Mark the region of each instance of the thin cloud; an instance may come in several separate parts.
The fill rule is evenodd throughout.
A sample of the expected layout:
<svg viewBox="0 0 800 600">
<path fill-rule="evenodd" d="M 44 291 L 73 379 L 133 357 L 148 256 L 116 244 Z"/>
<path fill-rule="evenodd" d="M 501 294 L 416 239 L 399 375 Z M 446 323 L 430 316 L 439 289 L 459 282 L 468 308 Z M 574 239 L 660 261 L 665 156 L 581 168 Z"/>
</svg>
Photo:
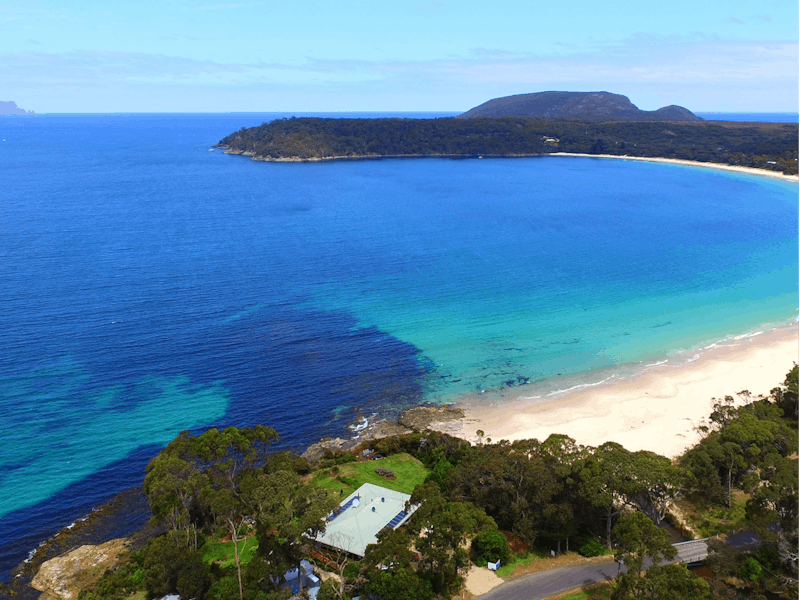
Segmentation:
<svg viewBox="0 0 800 600">
<path fill-rule="evenodd" d="M 520 53 L 499 49 L 478 47 L 469 49 L 470 54 L 478 57 L 499 58 L 503 58 L 516 57 L 520 56 Z"/>
<path fill-rule="evenodd" d="M 736 17 L 731 16 L 725 19 L 724 22 L 727 23 L 739 25 L 744 25 L 744 21 Z"/>
<path fill-rule="evenodd" d="M 0 55 L 0 81 L 21 88 L 66 85 L 89 87 L 104 86 L 132 86 L 195 87 L 209 89 L 329 90 L 378 94 L 441 93 L 446 90 L 505 89 L 536 91 L 543 89 L 618 89 L 640 85 L 674 85 L 676 89 L 691 86 L 723 85 L 797 88 L 798 42 L 736 42 L 702 41 L 678 43 L 672 38 L 662 38 L 660 43 L 642 44 L 635 40 L 567 56 L 524 54 L 475 48 L 467 56 L 425 60 L 386 60 L 299 58 L 297 64 L 261 62 L 233 63 L 142 53 L 81 51 L 64 54 L 31 52 Z"/>
<path fill-rule="evenodd" d="M 184 10 L 199 11 L 209 11 L 230 10 L 244 8 L 250 8 L 256 5 L 252 3 L 241 3 L 234 2 L 230 3 L 225 3 L 209 5 L 187 5 L 179 7 Z"/>
</svg>

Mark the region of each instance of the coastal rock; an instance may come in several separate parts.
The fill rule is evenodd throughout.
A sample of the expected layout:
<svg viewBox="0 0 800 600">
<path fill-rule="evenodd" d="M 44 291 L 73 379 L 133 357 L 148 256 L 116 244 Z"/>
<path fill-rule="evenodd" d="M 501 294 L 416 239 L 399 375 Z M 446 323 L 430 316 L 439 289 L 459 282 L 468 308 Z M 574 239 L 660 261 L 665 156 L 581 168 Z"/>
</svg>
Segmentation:
<svg viewBox="0 0 800 600">
<path fill-rule="evenodd" d="M 338 437 L 336 438 L 325 438 L 319 442 L 311 445 L 302 454 L 309 462 L 314 463 L 319 461 L 327 450 L 335 451 L 350 450 L 354 448 L 362 441 L 358 439 L 343 439 Z"/>
<path fill-rule="evenodd" d="M 393 471 L 382 467 L 376 467 L 374 472 L 380 476 L 387 479 L 393 480 L 395 479 L 395 475 Z"/>
<path fill-rule="evenodd" d="M 414 431 L 422 431 L 428 429 L 439 428 L 433 426 L 454 421 L 458 421 L 464 418 L 465 413 L 462 409 L 447 405 L 443 406 L 431 407 L 415 407 L 402 412 L 398 419 L 398 423 L 403 426 Z"/>
<path fill-rule="evenodd" d="M 384 437 L 408 434 L 408 433 L 412 433 L 412 430 L 394 421 L 382 420 L 384 421 L 379 421 L 367 428 L 365 435 L 368 439 L 379 439 Z"/>
<path fill-rule="evenodd" d="M 62 556 L 80 546 L 102 544 L 112 539 L 127 538 L 130 551 L 143 547 L 149 539 L 163 532 L 161 527 L 148 525 L 148 520 L 151 514 L 147 500 L 141 487 L 134 487 L 123 491 L 109 501 L 96 508 L 89 514 L 62 528 L 32 552 L 26 560 L 15 567 L 11 573 L 12 577 L 8 584 L 0 584 L 0 599 L 8 596 L 25 600 L 33 597 L 30 583 L 43 564 L 51 559 Z"/>
<path fill-rule="evenodd" d="M 126 538 L 111 540 L 99 545 L 84 545 L 64 555 L 52 559 L 42 564 L 41 568 L 31 582 L 31 587 L 44 592 L 39 600 L 72 600 L 77 597 L 81 590 L 97 581 L 104 571 L 119 562 L 119 556 L 126 548 Z"/>
</svg>

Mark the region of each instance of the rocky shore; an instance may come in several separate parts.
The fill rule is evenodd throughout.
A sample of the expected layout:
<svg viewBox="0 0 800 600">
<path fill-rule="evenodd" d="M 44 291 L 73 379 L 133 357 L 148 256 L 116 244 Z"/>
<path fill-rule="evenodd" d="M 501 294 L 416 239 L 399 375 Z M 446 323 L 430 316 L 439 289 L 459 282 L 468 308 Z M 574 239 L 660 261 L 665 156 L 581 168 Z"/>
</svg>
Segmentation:
<svg viewBox="0 0 800 600">
<path fill-rule="evenodd" d="M 132 551 L 142 547 L 152 537 L 160 531 L 147 524 L 151 513 L 141 486 L 122 492 L 81 519 L 61 530 L 34 550 L 28 559 L 13 569 L 11 581 L 7 584 L 0 583 L 0 599 L 26 600 L 68 598 L 63 592 L 88 584 L 87 573 L 94 571 L 101 573 L 124 550 Z M 456 429 L 465 412 L 457 407 L 446 406 L 420 406 L 403 411 L 396 421 L 382 420 L 372 423 L 349 438 L 327 438 L 308 447 L 302 455 L 313 462 L 320 459 L 326 450 L 343 451 L 350 450 L 370 440 L 431 429 L 445 431 L 449 428 Z"/>
<path fill-rule="evenodd" d="M 0 599 L 33 600 L 41 597 L 41 591 L 30 586 L 44 564 L 58 557 L 65 556 L 83 546 L 94 546 L 105 543 L 113 539 L 126 538 L 127 547 L 132 550 L 140 548 L 159 530 L 148 525 L 150 510 L 141 487 L 136 487 L 122 492 L 109 501 L 94 510 L 88 515 L 56 533 L 32 552 L 28 559 L 13 569 L 11 574 L 12 578 L 8 584 L 0 584 Z M 87 550 L 85 559 L 90 562 L 92 553 Z"/>
<path fill-rule="evenodd" d="M 356 435 L 348 439 L 340 438 L 326 438 L 308 447 L 302 455 L 312 462 L 320 459 L 326 450 L 337 451 L 348 451 L 370 440 L 391 436 L 407 434 L 428 429 L 434 429 L 445 432 L 456 431 L 459 427 L 460 420 L 464 418 L 465 412 L 461 409 L 448 404 L 441 406 L 421 406 L 408 409 L 401 412 L 396 421 L 386 420 L 381 420 L 369 425 Z"/>
</svg>

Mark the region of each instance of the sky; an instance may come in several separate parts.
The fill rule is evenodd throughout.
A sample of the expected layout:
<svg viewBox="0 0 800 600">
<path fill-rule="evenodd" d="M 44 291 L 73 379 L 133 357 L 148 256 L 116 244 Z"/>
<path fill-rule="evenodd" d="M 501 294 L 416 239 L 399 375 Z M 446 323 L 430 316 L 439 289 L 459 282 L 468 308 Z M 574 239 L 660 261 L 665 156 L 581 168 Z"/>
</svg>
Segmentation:
<svg viewBox="0 0 800 600">
<path fill-rule="evenodd" d="M 37 112 L 198 112 L 465 111 L 494 97 L 551 90 L 604 91 L 623 94 L 644 111 L 676 103 L 696 112 L 798 112 L 798 1 L 677 0 L 653 2 L 646 0 L 518 0 L 268 0 L 4 0 L 0 5 L 0 99 Z"/>
</svg>

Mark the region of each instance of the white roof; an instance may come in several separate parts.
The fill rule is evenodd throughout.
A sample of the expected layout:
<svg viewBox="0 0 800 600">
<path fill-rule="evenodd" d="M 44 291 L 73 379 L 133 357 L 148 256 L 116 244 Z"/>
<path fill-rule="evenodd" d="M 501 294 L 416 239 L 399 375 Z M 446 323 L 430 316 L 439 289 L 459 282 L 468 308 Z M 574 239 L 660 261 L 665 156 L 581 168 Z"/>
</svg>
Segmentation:
<svg viewBox="0 0 800 600">
<path fill-rule="evenodd" d="M 316 540 L 332 547 L 342 549 L 352 554 L 363 557 L 367 546 L 372 543 L 377 543 L 377 534 L 386 527 L 396 528 L 406 522 L 417 507 L 413 507 L 406 513 L 405 504 L 410 499 L 410 495 L 372 484 L 365 483 L 341 502 L 339 512 L 330 516 L 324 533 L 317 536 Z"/>
</svg>

